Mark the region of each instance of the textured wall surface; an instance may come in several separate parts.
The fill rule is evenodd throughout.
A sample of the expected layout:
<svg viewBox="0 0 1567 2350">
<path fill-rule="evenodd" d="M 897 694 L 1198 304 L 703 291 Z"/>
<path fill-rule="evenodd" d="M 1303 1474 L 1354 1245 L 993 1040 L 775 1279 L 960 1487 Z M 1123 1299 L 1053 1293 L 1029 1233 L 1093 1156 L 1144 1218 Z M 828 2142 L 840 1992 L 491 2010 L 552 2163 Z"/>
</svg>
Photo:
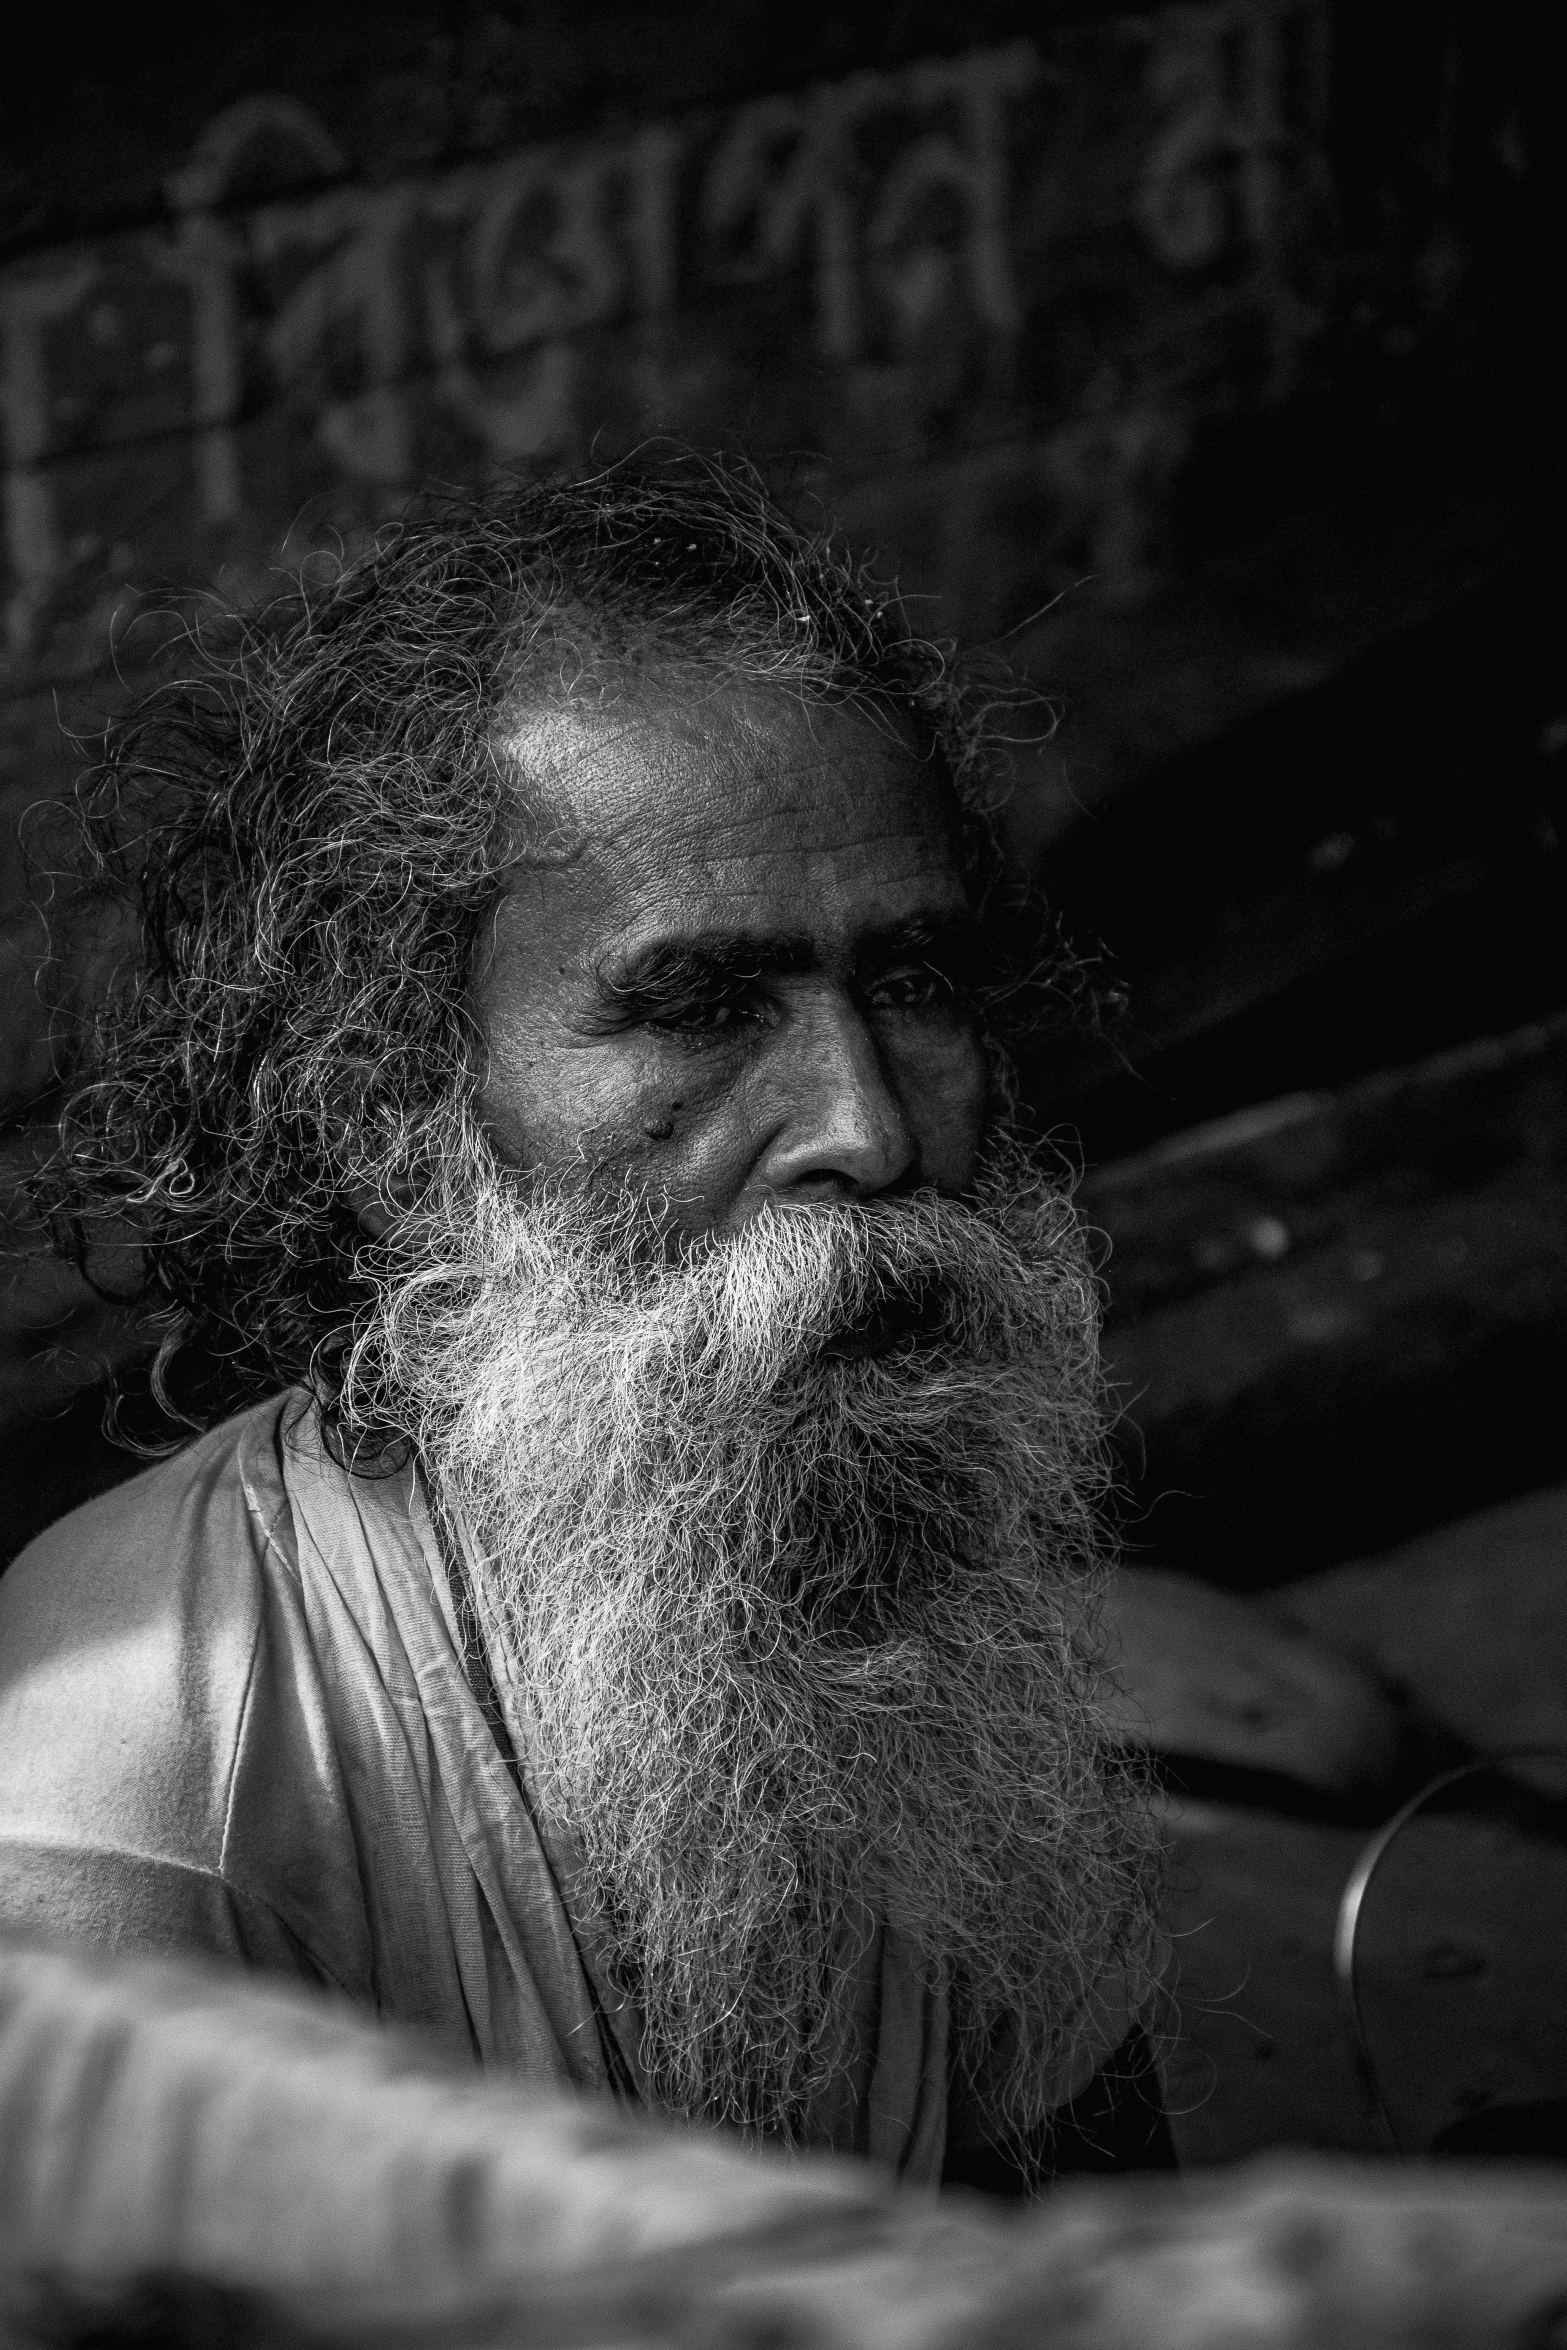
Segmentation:
<svg viewBox="0 0 1567 2350">
<path fill-rule="evenodd" d="M 680 17 L 628 18 L 627 36 L 664 69 L 586 122 L 512 92 L 497 65 L 458 73 L 439 122 L 369 52 L 352 103 L 296 67 L 288 86 L 235 96 L 94 203 L 77 193 L 71 235 L 18 257 L 0 280 L 6 347 L 6 633 L 12 690 L 95 666 L 139 594 L 354 536 L 430 475 L 468 479 L 489 465 L 583 458 L 655 430 L 744 440 L 832 476 L 971 628 L 1017 618 L 1019 601 L 1091 571 L 1122 593 L 1156 564 L 1171 489 L 1194 430 L 1216 413 L 1280 401 L 1296 383 L 1326 320 L 1328 31 L 1325 0 L 1222 0 L 1216 5 L 1117 15 L 753 92 L 736 59 L 703 88 L 704 12 L 691 12 L 689 91 L 671 73 Z M 524 19 L 507 62 L 521 80 L 529 63 Z M 434 39 L 426 70 L 438 81 L 448 60 Z"/>
<path fill-rule="evenodd" d="M 1523 12 L 1222 0 L 1128 12 L 1102 5 L 802 12 L 785 28 L 751 6 L 334 9 L 325 25 L 300 7 L 187 16 L 156 55 L 108 24 L 90 45 L 57 27 L 50 70 L 13 90 L 0 184 L 0 913 L 12 977 L 0 1048 L 0 1099 L 18 1103 L 49 1080 L 28 982 L 36 951 L 16 833 L 21 811 L 66 774 L 59 718 L 86 724 L 145 663 L 208 586 L 263 594 L 274 566 L 353 544 L 427 479 L 472 481 L 492 467 L 586 462 L 660 431 L 752 447 L 797 500 L 820 500 L 927 600 L 933 628 L 976 640 L 1060 607 L 1014 640 L 1026 667 L 1075 702 L 1075 758 L 1028 764 L 1013 823 L 1025 862 L 1124 779 L 1303 686 L 1481 571 L 1521 514 L 1492 394 L 1510 356 L 1546 332 L 1540 87 Z M 1468 416 L 1481 378 L 1483 416 L 1435 514 L 1423 452 L 1435 415 Z M 1212 573 L 1206 593 L 1166 611 L 1160 595 Z M 1292 548 L 1278 527 L 1336 498 Z"/>
</svg>

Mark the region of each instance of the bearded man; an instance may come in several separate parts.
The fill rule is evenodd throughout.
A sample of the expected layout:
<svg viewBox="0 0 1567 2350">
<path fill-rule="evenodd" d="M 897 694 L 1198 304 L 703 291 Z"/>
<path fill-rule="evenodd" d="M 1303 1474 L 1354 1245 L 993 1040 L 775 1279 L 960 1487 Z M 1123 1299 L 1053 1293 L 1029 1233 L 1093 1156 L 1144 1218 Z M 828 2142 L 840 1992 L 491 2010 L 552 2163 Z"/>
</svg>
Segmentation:
<svg viewBox="0 0 1567 2350">
<path fill-rule="evenodd" d="M 208 1432 L 47 1532 L 0 1584 L 0 1922 L 102 1949 L 201 1952 L 317 1982 L 480 2060 L 784 2142 L 862 2152 L 911 2176 L 1027 2192 L 1066 2166 L 1169 2157 L 1143 2026 L 1154 1994 L 1156 1838 L 1144 1792 L 1101 1707 L 1098 1612 L 1105 1572 L 1095 1282 L 1068 1195 L 1008 1138 L 1003 1061 L 985 1026 L 988 726 L 983 701 L 861 568 L 789 524 L 742 469 L 675 459 L 425 512 L 114 725 L 83 799 L 101 890 L 136 902 L 142 951 L 100 1015 L 49 1183 L 55 1233 L 88 1264 L 110 1229 L 132 1242 L 161 1339 L 156 1388 Z"/>
</svg>

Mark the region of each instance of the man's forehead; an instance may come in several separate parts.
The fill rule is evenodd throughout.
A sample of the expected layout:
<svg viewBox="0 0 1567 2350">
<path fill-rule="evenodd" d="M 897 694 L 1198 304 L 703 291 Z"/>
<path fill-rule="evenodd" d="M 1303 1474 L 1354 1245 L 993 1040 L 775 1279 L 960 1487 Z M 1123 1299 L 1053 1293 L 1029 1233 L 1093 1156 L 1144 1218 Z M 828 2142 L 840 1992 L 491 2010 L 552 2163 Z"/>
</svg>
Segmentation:
<svg viewBox="0 0 1567 2350">
<path fill-rule="evenodd" d="M 777 689 L 714 686 L 682 697 L 668 688 L 602 704 L 584 700 L 513 715 L 501 729 L 500 746 L 513 764 L 526 798 L 539 815 L 603 841 L 627 830 L 707 820 L 714 796 L 761 816 L 784 815 L 806 805 L 819 816 L 834 808 L 849 826 L 872 804 L 885 813 L 893 803 L 910 828 L 946 831 L 951 802 L 940 768 L 917 749 L 910 729 L 892 712 L 806 699 Z"/>
<path fill-rule="evenodd" d="M 887 924 L 956 911 L 966 900 L 956 854 L 957 808 L 942 769 L 881 713 L 803 702 L 784 693 L 719 689 L 682 707 L 665 697 L 604 708 L 586 705 L 525 714 L 506 727 L 500 746 L 515 767 L 525 804 L 527 834 L 519 864 L 541 882 L 550 873 L 578 900 L 617 897 L 616 917 L 638 927 L 674 914 L 706 927 L 721 906 L 725 928 L 776 930 L 780 899 L 806 903 L 820 921 Z"/>
</svg>

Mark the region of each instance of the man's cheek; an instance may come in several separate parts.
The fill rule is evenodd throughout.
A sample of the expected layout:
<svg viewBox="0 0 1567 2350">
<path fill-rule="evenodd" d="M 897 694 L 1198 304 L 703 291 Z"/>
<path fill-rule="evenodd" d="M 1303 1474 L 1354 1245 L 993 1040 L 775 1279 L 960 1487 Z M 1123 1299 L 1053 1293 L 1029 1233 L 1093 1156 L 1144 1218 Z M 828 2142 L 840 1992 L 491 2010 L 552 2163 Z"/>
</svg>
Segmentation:
<svg viewBox="0 0 1567 2350">
<path fill-rule="evenodd" d="M 479 1099 L 498 1149 L 512 1163 L 548 1176 L 619 1166 L 623 1168 L 675 1135 L 684 1105 L 679 1085 L 672 1086 L 659 1056 L 632 1040 L 612 1040 L 586 1047 L 536 1051 L 524 1065 L 497 1066 Z"/>
<path fill-rule="evenodd" d="M 576 1140 L 575 1157 L 597 1182 L 611 1188 L 633 1187 L 669 1213 L 674 1224 L 689 1232 L 706 1232 L 722 1221 L 745 1178 L 754 1143 L 731 1072 L 684 1059 L 671 1065 L 672 1055 L 656 1050 L 632 1054 L 593 1092 L 592 1121 Z"/>
<path fill-rule="evenodd" d="M 923 1177 L 945 1188 L 967 1185 L 974 1172 L 989 1117 L 992 1088 L 989 1066 L 977 1033 L 966 1026 L 903 1038 L 889 1057 L 899 1098 L 911 1130 L 918 1142 Z"/>
</svg>

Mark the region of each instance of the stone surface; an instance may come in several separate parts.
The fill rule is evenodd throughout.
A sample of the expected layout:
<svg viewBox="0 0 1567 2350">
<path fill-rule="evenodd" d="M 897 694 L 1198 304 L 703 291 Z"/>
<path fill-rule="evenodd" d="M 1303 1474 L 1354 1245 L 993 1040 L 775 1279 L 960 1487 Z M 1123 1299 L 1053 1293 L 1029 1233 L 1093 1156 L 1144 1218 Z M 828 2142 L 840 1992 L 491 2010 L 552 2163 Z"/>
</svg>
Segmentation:
<svg viewBox="0 0 1567 2350">
<path fill-rule="evenodd" d="M 1359 2081 L 1351 2038 L 1339 2009 L 1333 1974 L 1334 1926 L 1343 1886 L 1365 1841 L 1365 1831 L 1189 1798 L 1171 1803 L 1172 1861 L 1166 1916 L 1175 1958 L 1173 2030 L 1178 2036 L 1166 2060 L 1166 2096 L 1183 2165 L 1223 2164 L 1274 2146 L 1304 2146 L 1370 2154 L 1387 2151 L 1387 2139 Z"/>
<path fill-rule="evenodd" d="M 1121 1443 L 1137 1493 L 1132 1542 L 1209 1579 L 1257 1589 L 1462 1510 L 1567 1466 L 1558 1400 L 1567 1371 L 1567 1034 L 1559 1020 L 1364 1080 L 1334 1096 L 1290 1095 L 1094 1171 L 1081 1187 L 1084 1212 L 1109 1236 L 1107 1356 L 1126 1414 Z"/>
<path fill-rule="evenodd" d="M 1483 2126 L 1500 2135 L 1520 2129 L 1532 2109 L 1554 2106 L 1556 2151 L 1567 2153 L 1567 1762 L 1517 1766 L 1508 1771 L 1472 1775 L 1438 1791 L 1393 1837 L 1376 1866 L 1355 1920 L 1354 1971 L 1362 2028 L 1378 2094 L 1400 2149 L 1417 2154 L 1438 2145 L 1445 2133 Z"/>
<path fill-rule="evenodd" d="M 1356 1981 L 1377 2090 L 1395 2135 L 1391 2139 L 1364 2084 L 1333 1958 L 1340 1903 L 1368 1832 L 1189 1799 L 1172 1803 L 1172 1877 L 1166 1915 L 1175 1954 L 1173 2038 L 1164 2069 L 1173 2130 L 1184 2165 L 1222 2164 L 1282 2144 L 1367 2153 L 1424 2153 L 1441 2131 L 1478 2113 L 1567 2096 L 1567 2033 L 1560 1992 L 1567 1975 L 1567 1877 L 1559 1806 L 1543 1820 L 1519 1822 L 1489 1792 L 1458 1814 L 1429 1816 L 1394 1843 L 1363 1904 L 1356 1942 Z"/>
<path fill-rule="evenodd" d="M 1235 1601 L 1154 1571 L 1137 1575 L 1120 1607 L 1128 1683 L 1155 1717 L 1155 1741 L 1168 1753 L 1216 1757 L 1256 1771 L 1279 1753 L 1290 1777 L 1321 1788 L 1333 1784 L 1323 1762 L 1360 1712 L 1301 1702 L 1319 1685 L 1290 1671 L 1334 1651 L 1480 1753 L 1567 1744 L 1567 1489 L 1553 1488 L 1469 1517 L 1388 1553 L 1303 1578 L 1264 1600 Z M 1176 1954 L 1178 2042 L 1169 2059 L 1170 2094 L 1182 2159 L 1203 2164 L 1286 2142 L 1375 2151 L 1387 2143 L 1358 2079 L 1332 1959 L 1338 1903 L 1369 1830 L 1218 1803 L 1173 1799 L 1173 1867 L 1167 1916 Z M 1466 2115 L 1567 2094 L 1561 1987 L 1567 1980 L 1567 1883 L 1561 1813 L 1520 1817 L 1491 1782 L 1475 1782 L 1460 1812 L 1424 1816 L 1394 1843 L 1364 1903 L 1356 1953 L 1362 2008 L 1384 2102 L 1405 2150 L 1419 2150 Z M 1251 1637 L 1267 1623 L 1312 1635 L 1309 1651 L 1251 1649 Z M 1269 1692 L 1293 1692 L 1297 1702 L 1270 1721 Z"/>
<path fill-rule="evenodd" d="M 1556 1486 L 1474 1514 L 1377 1557 L 1347 1563 L 1290 1584 L 1274 1598 L 1278 1618 L 1303 1628 L 1410 1692 L 1483 1754 L 1536 1744 L 1567 1748 L 1567 1487 Z"/>
<path fill-rule="evenodd" d="M 1275 403 L 1323 322 L 1320 265 L 1329 196 L 1322 144 L 1327 96 L 1324 0 L 1252 0 L 1247 7 L 1115 15 L 886 64 L 871 59 L 811 83 L 703 99 L 698 39 L 684 101 L 650 72 L 628 115 L 510 125 L 506 141 L 390 139 L 296 63 L 283 86 L 232 96 L 164 159 L 158 220 L 32 251 L 0 283 L 12 355 L 4 413 L 13 476 L 6 536 L 10 661 L 18 683 L 99 663 L 109 622 L 160 580 L 193 583 L 222 565 L 264 566 L 297 516 L 302 544 L 361 534 L 427 476 L 470 479 L 489 465 L 583 458 L 659 430 L 825 453 L 846 484 L 1025 442 L 1030 512 L 985 520 L 962 484 L 963 527 L 1031 545 L 1030 584 L 1048 593 L 1087 567 L 1131 587 L 1156 563 L 1175 475 L 1197 419 L 1234 402 Z M 965 621 L 978 634 L 1003 618 L 983 596 Z M 915 585 L 948 585 L 914 557 Z"/>
<path fill-rule="evenodd" d="M 1399 1717 L 1374 1678 L 1302 1628 L 1272 1620 L 1256 1606 L 1171 1571 L 1120 1569 L 1109 1609 L 1117 1676 L 1123 1695 L 1119 1710 L 1127 1738 L 1166 1758 L 1220 1763 L 1240 1773 L 1274 1775 L 1331 1797 L 1365 1800 L 1393 1779 L 1401 1744 Z"/>
</svg>

